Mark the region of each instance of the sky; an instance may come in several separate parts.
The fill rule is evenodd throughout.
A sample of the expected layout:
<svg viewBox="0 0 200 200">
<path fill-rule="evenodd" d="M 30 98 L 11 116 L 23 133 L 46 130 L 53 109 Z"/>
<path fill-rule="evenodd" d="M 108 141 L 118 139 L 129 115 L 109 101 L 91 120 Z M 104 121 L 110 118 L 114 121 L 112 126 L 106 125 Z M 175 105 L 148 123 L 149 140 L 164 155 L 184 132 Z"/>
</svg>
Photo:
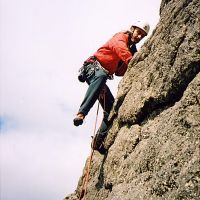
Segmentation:
<svg viewBox="0 0 200 200">
<path fill-rule="evenodd" d="M 129 29 L 134 22 L 140 20 L 149 22 L 151 29 L 149 36 L 159 21 L 159 8 L 161 0 L 143 0 L 137 1 L 127 0 L 30 0 L 0 0 L 0 129 L 0 200 L 59 200 L 75 190 L 86 160 L 90 153 L 91 136 L 93 135 L 97 104 L 92 108 L 83 125 L 78 127 L 73 126 L 73 119 L 78 110 L 87 89 L 87 85 L 77 80 L 78 70 L 84 61 L 90 56 L 116 32 Z M 112 81 L 108 80 L 108 86 L 116 97 L 118 84 L 121 78 L 116 78 Z M 98 119 L 98 126 L 101 120 L 101 113 Z"/>
</svg>

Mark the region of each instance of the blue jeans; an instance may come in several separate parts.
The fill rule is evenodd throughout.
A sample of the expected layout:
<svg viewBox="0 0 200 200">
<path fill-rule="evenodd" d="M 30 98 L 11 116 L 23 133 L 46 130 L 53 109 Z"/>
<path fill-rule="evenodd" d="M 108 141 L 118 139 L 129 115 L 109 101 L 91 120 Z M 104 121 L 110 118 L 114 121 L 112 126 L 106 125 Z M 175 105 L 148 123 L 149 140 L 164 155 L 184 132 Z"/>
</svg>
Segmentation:
<svg viewBox="0 0 200 200">
<path fill-rule="evenodd" d="M 84 114 L 86 116 L 95 103 L 97 99 L 98 99 L 104 111 L 104 115 L 103 120 L 98 132 L 104 136 L 106 136 L 107 131 L 108 127 L 108 117 L 111 110 L 114 102 L 114 98 L 110 90 L 106 84 L 106 82 L 108 78 L 108 74 L 95 62 L 94 63 L 88 64 L 86 67 L 86 81 L 89 86 L 84 98 L 82 102 L 80 107 L 79 112 Z"/>
</svg>

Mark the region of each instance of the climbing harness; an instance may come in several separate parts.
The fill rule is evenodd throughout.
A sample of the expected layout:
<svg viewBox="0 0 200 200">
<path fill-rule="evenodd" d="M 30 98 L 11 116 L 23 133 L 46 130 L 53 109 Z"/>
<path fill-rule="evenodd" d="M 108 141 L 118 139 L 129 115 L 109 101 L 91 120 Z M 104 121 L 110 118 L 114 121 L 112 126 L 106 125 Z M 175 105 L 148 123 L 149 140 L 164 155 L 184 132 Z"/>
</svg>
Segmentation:
<svg viewBox="0 0 200 200">
<path fill-rule="evenodd" d="M 95 70 L 101 69 L 102 70 L 106 73 L 109 80 L 113 80 L 114 79 L 113 75 L 110 75 L 108 70 L 105 69 L 100 63 L 95 56 L 93 56 L 89 57 L 85 62 L 84 60 L 83 66 L 79 69 L 78 76 L 78 80 L 81 82 L 85 82 L 87 78 L 86 75 L 88 67 L 94 71 Z M 92 67 L 91 65 L 92 63 Z"/>
<path fill-rule="evenodd" d="M 83 177 L 83 181 L 80 195 L 79 200 L 86 200 L 87 188 L 87 186 L 89 181 L 89 177 L 91 168 L 92 160 L 94 152 L 94 148 L 92 147 L 94 147 L 96 143 L 96 138 L 98 137 L 95 137 L 96 133 L 96 129 L 98 116 L 99 110 L 99 105 L 100 103 L 98 102 L 96 117 L 95 122 L 94 130 L 92 138 L 91 152 L 90 155 L 87 165 L 86 174 L 84 178 Z M 104 111 L 105 109 L 105 91 L 103 88 L 102 91 L 99 97 L 99 98 L 103 97 L 104 101 Z"/>
</svg>

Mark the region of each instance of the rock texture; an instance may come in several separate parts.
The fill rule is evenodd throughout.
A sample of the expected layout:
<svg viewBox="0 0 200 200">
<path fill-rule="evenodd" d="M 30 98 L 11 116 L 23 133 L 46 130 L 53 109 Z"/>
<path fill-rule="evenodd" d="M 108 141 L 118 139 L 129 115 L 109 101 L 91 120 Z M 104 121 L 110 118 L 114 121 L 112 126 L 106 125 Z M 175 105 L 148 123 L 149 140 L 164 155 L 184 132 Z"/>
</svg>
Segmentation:
<svg viewBox="0 0 200 200">
<path fill-rule="evenodd" d="M 180 200 L 195 200 L 200 199 L 200 89 L 200 10 L 200 0 L 162 0 L 160 11 L 160 21 L 152 35 L 137 54 L 130 64 L 127 72 L 120 83 L 117 97 L 110 118 L 112 122 L 112 126 L 106 139 L 105 144 L 109 152 L 103 156 L 96 151 L 93 157 L 87 195 L 87 200 L 171 200 L 175 199 Z M 85 174 L 85 168 L 83 174 L 74 193 L 65 198 L 67 200 L 77 200 L 80 194 L 82 181 Z"/>
</svg>

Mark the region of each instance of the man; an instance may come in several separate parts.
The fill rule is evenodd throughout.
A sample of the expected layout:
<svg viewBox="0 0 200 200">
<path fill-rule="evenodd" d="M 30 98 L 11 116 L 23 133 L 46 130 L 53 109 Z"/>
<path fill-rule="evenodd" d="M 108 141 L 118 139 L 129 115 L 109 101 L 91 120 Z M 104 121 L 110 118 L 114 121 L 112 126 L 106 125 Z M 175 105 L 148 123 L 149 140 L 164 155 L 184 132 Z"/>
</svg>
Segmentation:
<svg viewBox="0 0 200 200">
<path fill-rule="evenodd" d="M 120 32 L 116 34 L 109 40 L 102 47 L 98 49 L 96 53 L 85 61 L 83 66 L 81 69 L 80 79 L 79 80 L 83 82 L 86 81 L 89 86 L 83 101 L 76 116 L 73 121 L 75 126 L 78 126 L 82 124 L 84 119 L 96 101 L 98 99 L 104 111 L 104 115 L 102 123 L 95 137 L 93 144 L 93 149 L 97 150 L 101 153 L 105 152 L 103 145 L 103 141 L 106 137 L 109 126 L 108 117 L 111 110 L 114 102 L 114 98 L 110 90 L 106 84 L 107 79 L 112 79 L 113 73 L 117 76 L 123 76 L 126 72 L 129 61 L 133 58 L 134 53 L 137 52 L 136 45 L 139 42 L 148 34 L 150 27 L 148 24 L 135 24 L 131 26 L 130 31 Z"/>
</svg>

